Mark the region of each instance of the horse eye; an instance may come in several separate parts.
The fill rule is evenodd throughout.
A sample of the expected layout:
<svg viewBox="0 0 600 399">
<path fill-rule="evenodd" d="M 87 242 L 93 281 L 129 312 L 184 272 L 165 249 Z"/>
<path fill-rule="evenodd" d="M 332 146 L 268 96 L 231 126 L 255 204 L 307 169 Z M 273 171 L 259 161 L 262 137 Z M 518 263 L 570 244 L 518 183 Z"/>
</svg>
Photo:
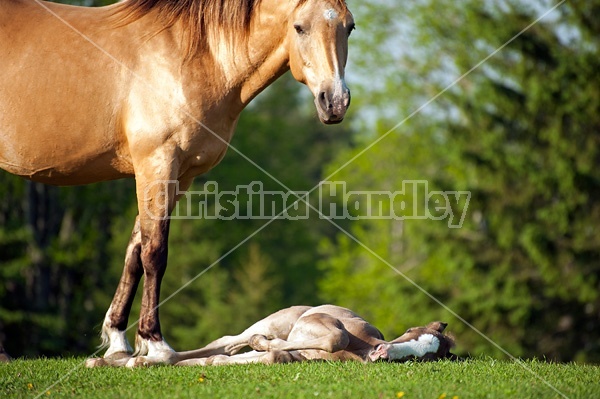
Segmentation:
<svg viewBox="0 0 600 399">
<path fill-rule="evenodd" d="M 294 28 L 298 34 L 304 34 L 305 32 L 303 28 L 300 24 L 294 24 Z"/>
<path fill-rule="evenodd" d="M 353 22 L 350 26 L 349 24 L 348 32 L 348 36 L 350 36 L 350 35 L 356 28 L 355 24 Z"/>
</svg>

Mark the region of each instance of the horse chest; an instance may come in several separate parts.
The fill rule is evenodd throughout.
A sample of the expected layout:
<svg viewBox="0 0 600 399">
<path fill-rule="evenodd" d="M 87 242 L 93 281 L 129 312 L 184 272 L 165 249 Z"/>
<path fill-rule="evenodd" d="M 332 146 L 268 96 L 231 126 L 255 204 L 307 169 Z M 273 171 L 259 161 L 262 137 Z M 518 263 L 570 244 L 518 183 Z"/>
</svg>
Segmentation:
<svg viewBox="0 0 600 399">
<path fill-rule="evenodd" d="M 234 126 L 219 129 L 226 132 L 219 134 L 215 130 L 205 127 L 201 127 L 199 132 L 191 135 L 184 135 L 180 137 L 177 144 L 179 151 L 180 175 L 188 175 L 192 177 L 205 173 L 218 164 L 224 157 L 229 147 L 229 143 L 233 137 Z"/>
</svg>

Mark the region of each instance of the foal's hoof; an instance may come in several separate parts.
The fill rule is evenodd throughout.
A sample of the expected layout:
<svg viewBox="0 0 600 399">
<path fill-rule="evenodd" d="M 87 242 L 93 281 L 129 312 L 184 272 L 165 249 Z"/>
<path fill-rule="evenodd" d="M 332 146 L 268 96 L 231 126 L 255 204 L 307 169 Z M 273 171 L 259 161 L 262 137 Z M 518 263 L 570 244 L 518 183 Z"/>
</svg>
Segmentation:
<svg viewBox="0 0 600 399">
<path fill-rule="evenodd" d="M 175 352 L 165 352 L 157 355 L 143 356 L 132 357 L 126 362 L 125 366 L 129 368 L 140 367 L 146 367 L 158 365 L 172 365 L 178 362 L 177 360 Z"/>
<path fill-rule="evenodd" d="M 128 368 L 141 367 L 147 367 L 155 364 L 157 364 L 153 362 L 148 358 L 144 356 L 141 356 L 137 357 L 133 357 L 128 360 L 126 364 L 127 369 Z"/>
<path fill-rule="evenodd" d="M 104 367 L 109 366 L 108 362 L 105 359 L 101 358 L 90 358 L 85 361 L 85 366 L 88 368 L 100 367 Z"/>
<path fill-rule="evenodd" d="M 124 352 L 117 352 L 102 358 L 91 358 L 87 359 L 85 363 L 87 368 L 100 367 L 121 367 L 126 365 L 131 358 L 131 354 Z"/>
<path fill-rule="evenodd" d="M 207 361 L 208 358 L 195 358 L 193 359 L 189 359 L 180 361 L 175 364 L 175 366 L 205 366 L 208 364 Z"/>
<path fill-rule="evenodd" d="M 269 341 L 266 336 L 258 334 L 254 334 L 256 335 L 251 336 L 248 342 L 248 345 L 253 349 L 259 351 L 268 351 L 269 349 Z"/>
<path fill-rule="evenodd" d="M 208 357 L 204 363 L 204 365 L 209 366 L 224 365 L 228 364 L 228 360 L 231 358 L 229 356 L 220 354 L 222 355 L 215 355 Z"/>
<path fill-rule="evenodd" d="M 125 359 L 130 359 L 132 356 L 132 354 L 128 352 L 115 352 L 109 355 L 105 355 L 104 358 L 105 359 L 109 361 L 117 361 Z"/>
</svg>

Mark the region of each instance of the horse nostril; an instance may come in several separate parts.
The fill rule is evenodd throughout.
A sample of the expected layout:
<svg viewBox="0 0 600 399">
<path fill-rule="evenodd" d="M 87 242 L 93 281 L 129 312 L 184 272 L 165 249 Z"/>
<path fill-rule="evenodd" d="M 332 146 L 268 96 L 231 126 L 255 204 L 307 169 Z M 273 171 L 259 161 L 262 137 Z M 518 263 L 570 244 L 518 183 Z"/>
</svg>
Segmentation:
<svg viewBox="0 0 600 399">
<path fill-rule="evenodd" d="M 319 102 L 323 110 L 328 110 L 333 108 L 333 106 L 327 95 L 325 91 L 321 91 L 319 94 Z"/>
</svg>

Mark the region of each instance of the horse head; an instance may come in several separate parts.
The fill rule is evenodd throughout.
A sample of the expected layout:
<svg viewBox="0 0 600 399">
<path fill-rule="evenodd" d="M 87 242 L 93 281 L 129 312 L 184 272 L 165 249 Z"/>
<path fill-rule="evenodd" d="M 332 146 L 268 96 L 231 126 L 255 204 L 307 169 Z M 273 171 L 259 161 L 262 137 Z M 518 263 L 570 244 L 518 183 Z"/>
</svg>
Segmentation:
<svg viewBox="0 0 600 399">
<path fill-rule="evenodd" d="M 345 68 L 347 60 L 349 35 L 354 28 L 354 21 L 352 15 L 343 0 L 301 0 L 290 19 L 287 35 L 289 47 L 289 62 L 291 71 L 295 79 L 307 85 L 315 97 L 315 104 L 319 118 L 324 124 L 334 124 L 342 121 L 350 103 L 350 92 L 345 82 Z"/>
<path fill-rule="evenodd" d="M 383 343 L 376 346 L 369 355 L 370 361 L 375 361 L 381 359 L 391 361 L 403 361 L 411 359 L 422 360 L 434 360 L 447 358 L 454 359 L 454 355 L 450 353 L 450 349 L 455 346 L 453 338 L 443 333 L 448 323 L 437 321 L 430 323 L 426 326 L 409 328 L 403 335 L 388 343 Z"/>
</svg>

